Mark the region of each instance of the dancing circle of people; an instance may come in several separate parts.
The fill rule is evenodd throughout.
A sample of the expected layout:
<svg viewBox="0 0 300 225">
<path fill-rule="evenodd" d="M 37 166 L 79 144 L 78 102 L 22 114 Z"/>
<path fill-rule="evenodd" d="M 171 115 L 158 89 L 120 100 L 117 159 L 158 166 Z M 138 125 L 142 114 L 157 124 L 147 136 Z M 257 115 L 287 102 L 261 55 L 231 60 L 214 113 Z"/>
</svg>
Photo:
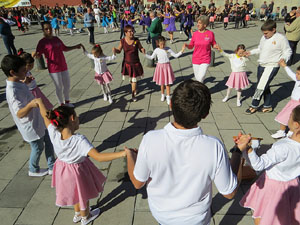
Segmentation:
<svg viewBox="0 0 300 225">
<path fill-rule="evenodd" d="M 28 11 L 13 10 L 10 17 L 2 15 L 0 19 L 0 32 L 9 54 L 2 59 L 1 67 L 6 77 L 6 96 L 8 105 L 14 121 L 24 140 L 30 144 L 31 150 L 28 175 L 37 177 L 52 175 L 52 186 L 56 191 L 56 205 L 60 207 L 74 205 L 73 223 L 89 224 L 100 215 L 100 208 L 90 208 L 89 201 L 97 197 L 103 190 L 106 178 L 88 157 L 103 162 L 127 157 L 128 176 L 136 189 L 146 186 L 149 206 L 152 214 L 159 224 L 172 225 L 211 224 L 212 182 L 225 198 L 232 199 L 236 194 L 244 174 L 249 168 L 256 178 L 256 172 L 263 171 L 240 201 L 240 206 L 253 209 L 253 217 L 256 225 L 300 224 L 300 65 L 294 73 L 289 66 L 295 62 L 296 46 L 286 38 L 296 24 L 300 24 L 300 9 L 296 8 L 294 20 L 285 25 L 286 35 L 278 33 L 275 18 L 272 13 L 263 12 L 266 19 L 261 27 L 262 36 L 257 48 L 249 51 L 244 44 L 238 44 L 233 53 L 226 53 L 216 41 L 213 29 L 217 26 L 216 21 L 224 23 L 224 29 L 228 29 L 228 22 L 234 22 L 234 28 L 247 27 L 251 16 L 249 4 L 245 3 L 241 6 L 228 1 L 223 10 L 216 8 L 212 0 L 207 10 L 197 4 L 178 5 L 168 3 L 154 8 L 149 5 L 146 9 L 140 1 L 137 5 L 125 3 L 124 8 L 98 3 L 92 7 L 72 9 L 61 10 L 58 6 L 53 9 L 37 10 L 38 17 L 44 19 L 41 23 L 44 36 L 38 43 L 35 52 L 31 54 L 26 52 L 21 48 L 17 51 L 14 45 L 14 38 L 9 23 L 14 14 L 19 15 L 16 19 L 19 31 L 26 32 L 29 28 Z M 117 54 L 124 52 L 121 70 L 123 80 L 128 79 L 131 86 L 131 103 L 138 101 L 138 81 L 143 78 L 144 70 L 140 60 L 139 51 L 148 60 L 156 64 L 153 80 L 161 89 L 161 102 L 165 101 L 172 111 L 174 119 L 162 129 L 149 132 L 143 136 L 139 149 L 125 147 L 122 151 L 111 153 L 100 153 L 84 135 L 76 133 L 80 125 L 78 116 L 69 95 L 71 84 L 64 52 L 82 48 L 84 55 L 93 61 L 95 74 L 94 78 L 101 88 L 104 101 L 114 104 L 110 83 L 113 82 L 113 74 L 109 71 L 107 62 L 117 59 Z M 221 101 L 225 103 L 229 100 L 232 88 L 237 91 L 236 106 L 242 107 L 242 91 L 248 87 L 247 64 L 252 55 L 258 55 L 257 82 L 250 107 L 244 113 L 250 115 L 257 112 L 268 113 L 273 111 L 270 86 L 280 67 L 284 68 L 286 73 L 295 83 L 290 100 L 274 119 L 280 124 L 280 128 L 272 137 L 279 140 L 264 154 L 258 155 L 261 139 L 240 133 L 233 137 L 234 144 L 230 160 L 222 142 L 215 137 L 204 134 L 198 123 L 209 115 L 211 104 L 211 94 L 204 82 L 207 72 L 212 60 L 212 48 L 229 60 L 232 71 L 226 83 L 227 89 L 226 95 Z M 32 73 L 35 61 L 45 56 L 49 73 L 55 87 L 59 107 L 54 107 L 39 88 Z M 181 57 L 186 49 L 193 50 L 192 65 L 195 79 L 185 80 L 178 85 L 172 95 L 171 86 L 176 79 L 170 61 L 171 56 L 175 58 Z M 95 41 L 94 30 L 94 23 L 106 33 L 120 30 L 120 40 L 117 46 L 113 47 L 111 56 L 107 56 L 103 51 L 101 45 Z M 87 29 L 92 50 L 90 54 L 83 45 L 66 46 L 60 38 L 60 25 L 72 36 Z M 181 50 L 177 53 L 167 46 L 167 38 L 162 36 L 163 26 L 169 35 L 169 44 L 175 43 L 176 21 L 180 17 L 180 34 L 185 33 L 189 42 L 183 44 Z M 152 44 L 153 52 L 147 53 L 141 42 L 135 35 L 134 23 L 138 23 L 147 35 L 146 44 Z M 48 169 L 41 169 L 38 162 L 45 147 Z M 85 28 L 75 29 L 76 17 L 82 18 Z M 264 102 L 262 107 L 259 107 L 262 97 Z M 194 22 L 198 30 L 193 31 Z M 136 17 L 136 10 L 141 14 Z"/>
</svg>

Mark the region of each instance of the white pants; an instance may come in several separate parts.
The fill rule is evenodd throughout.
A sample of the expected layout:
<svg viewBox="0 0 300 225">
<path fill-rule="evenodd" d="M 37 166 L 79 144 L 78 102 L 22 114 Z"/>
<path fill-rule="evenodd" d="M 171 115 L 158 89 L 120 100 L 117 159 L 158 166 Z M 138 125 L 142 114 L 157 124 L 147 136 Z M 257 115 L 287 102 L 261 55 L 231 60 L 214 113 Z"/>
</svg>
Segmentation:
<svg viewBox="0 0 300 225">
<path fill-rule="evenodd" d="M 53 81 L 56 88 L 56 93 L 59 104 L 65 103 L 65 101 L 69 101 L 70 100 L 69 96 L 70 86 L 70 79 L 68 70 L 64 71 L 55 73 L 49 73 L 49 74 Z"/>
<path fill-rule="evenodd" d="M 101 23 L 100 16 L 99 15 L 95 15 L 95 19 L 97 23 L 97 25 L 99 28 Z"/>
<path fill-rule="evenodd" d="M 209 64 L 193 64 L 194 75 L 195 75 L 196 80 L 203 83 L 207 70 L 209 66 Z"/>
</svg>

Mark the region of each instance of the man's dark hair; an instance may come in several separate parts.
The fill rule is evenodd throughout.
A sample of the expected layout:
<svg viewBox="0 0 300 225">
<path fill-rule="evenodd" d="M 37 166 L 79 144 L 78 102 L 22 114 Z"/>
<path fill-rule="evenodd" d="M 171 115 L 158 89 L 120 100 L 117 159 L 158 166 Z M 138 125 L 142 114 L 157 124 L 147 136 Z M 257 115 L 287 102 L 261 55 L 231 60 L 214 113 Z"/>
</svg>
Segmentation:
<svg viewBox="0 0 300 225">
<path fill-rule="evenodd" d="M 197 124 L 199 122 L 209 114 L 211 103 L 211 95 L 208 88 L 203 83 L 196 81 L 190 80 L 186 80 L 177 86 L 173 93 L 171 101 L 172 103 L 172 110 L 175 122 L 188 129 L 195 127 Z"/>
<path fill-rule="evenodd" d="M 13 70 L 14 72 L 18 72 L 20 68 L 26 65 L 25 61 L 19 57 L 14 55 L 7 55 L 2 59 L 1 63 L 1 67 L 3 71 L 7 77 L 11 77 L 10 71 Z"/>
<path fill-rule="evenodd" d="M 294 5 L 291 9 L 291 11 L 296 10 L 297 10 L 297 7 L 295 6 Z"/>
<path fill-rule="evenodd" d="M 261 27 L 261 31 L 273 31 L 273 29 L 276 29 L 277 25 L 276 27 L 276 22 L 274 20 L 268 19 Z"/>
<path fill-rule="evenodd" d="M 45 21 L 41 23 L 42 29 L 43 31 L 44 29 L 44 27 L 46 24 L 51 25 L 51 23 L 49 21 Z"/>
</svg>

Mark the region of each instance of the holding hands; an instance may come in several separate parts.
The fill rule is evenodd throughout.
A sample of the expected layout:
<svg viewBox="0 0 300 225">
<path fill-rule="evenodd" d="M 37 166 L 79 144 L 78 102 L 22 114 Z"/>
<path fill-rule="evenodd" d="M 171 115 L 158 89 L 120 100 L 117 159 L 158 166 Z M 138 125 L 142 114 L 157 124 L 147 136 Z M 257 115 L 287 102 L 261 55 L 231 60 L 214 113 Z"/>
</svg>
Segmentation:
<svg viewBox="0 0 300 225">
<path fill-rule="evenodd" d="M 237 137 L 236 135 L 234 138 L 234 141 L 239 149 L 242 151 L 244 151 L 248 149 L 251 145 L 251 134 L 246 135 L 241 133 L 239 133 Z"/>
<path fill-rule="evenodd" d="M 282 67 L 286 67 L 287 65 L 284 59 L 279 59 L 281 60 L 277 63 Z"/>
</svg>

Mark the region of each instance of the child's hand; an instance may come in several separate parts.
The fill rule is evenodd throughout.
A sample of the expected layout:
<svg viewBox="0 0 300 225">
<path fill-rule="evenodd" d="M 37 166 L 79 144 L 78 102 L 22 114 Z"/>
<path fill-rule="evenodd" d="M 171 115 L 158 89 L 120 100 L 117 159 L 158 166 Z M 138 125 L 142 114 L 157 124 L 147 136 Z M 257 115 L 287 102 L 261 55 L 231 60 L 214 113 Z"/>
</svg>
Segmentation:
<svg viewBox="0 0 300 225">
<path fill-rule="evenodd" d="M 29 103 L 31 108 L 38 108 L 38 103 L 37 99 L 34 99 L 29 102 L 31 103 Z M 39 97 L 39 99 L 40 99 L 40 98 Z"/>
<path fill-rule="evenodd" d="M 251 55 L 250 51 L 246 51 L 244 54 L 245 57 L 249 57 Z"/>
<path fill-rule="evenodd" d="M 126 153 L 127 158 L 129 156 L 133 158 L 134 159 L 136 159 L 138 151 L 137 149 L 127 148 L 125 145 L 124 149 Z"/>
<path fill-rule="evenodd" d="M 183 53 L 186 47 L 186 44 L 183 44 L 181 51 Z"/>
<path fill-rule="evenodd" d="M 24 80 L 22 82 L 26 84 L 32 83 L 30 82 L 35 79 L 33 77 L 33 76 L 26 76 Z"/>
<path fill-rule="evenodd" d="M 247 148 L 248 150 L 249 144 L 251 141 L 251 134 L 245 135 L 244 135 L 241 133 L 239 133 L 237 137 L 234 138 L 234 142 L 236 143 L 238 148 L 242 151 L 246 150 Z"/>
<path fill-rule="evenodd" d="M 144 54 L 146 54 L 146 50 L 143 48 L 142 47 L 141 52 Z"/>
<path fill-rule="evenodd" d="M 277 63 L 282 67 L 286 67 L 287 65 L 284 59 L 279 59 L 281 60 Z"/>
</svg>

